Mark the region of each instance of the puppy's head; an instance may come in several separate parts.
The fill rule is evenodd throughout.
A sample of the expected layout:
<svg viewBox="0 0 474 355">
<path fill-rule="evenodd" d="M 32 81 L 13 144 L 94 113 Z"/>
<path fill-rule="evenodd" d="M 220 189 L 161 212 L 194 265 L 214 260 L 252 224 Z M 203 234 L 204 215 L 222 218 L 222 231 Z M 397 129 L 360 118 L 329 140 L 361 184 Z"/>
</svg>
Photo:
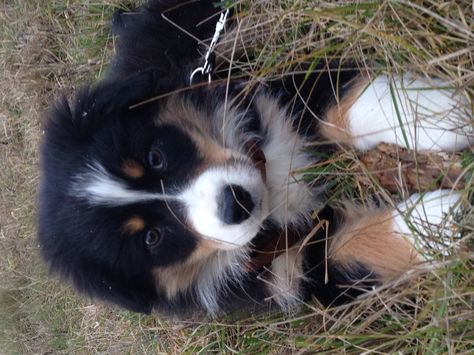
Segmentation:
<svg viewBox="0 0 474 355">
<path fill-rule="evenodd" d="M 198 288 L 210 287 L 211 280 L 199 273 L 214 274 L 219 281 L 227 269 L 245 268 L 234 264 L 245 256 L 248 243 L 256 236 L 267 213 L 267 192 L 262 171 L 249 151 L 258 149 L 259 133 L 253 112 L 226 101 L 222 89 L 209 87 L 169 95 L 148 104 L 135 105 L 152 97 L 170 93 L 173 89 L 169 83 L 151 71 L 117 82 L 106 82 L 79 92 L 72 108 L 66 100 L 56 106 L 44 126 L 44 137 L 41 154 L 41 183 L 39 195 L 39 238 L 43 254 L 53 269 L 73 281 L 77 288 L 93 296 L 111 301 L 136 311 L 147 312 L 164 300 L 171 302 L 182 293 L 206 294 Z"/>
</svg>

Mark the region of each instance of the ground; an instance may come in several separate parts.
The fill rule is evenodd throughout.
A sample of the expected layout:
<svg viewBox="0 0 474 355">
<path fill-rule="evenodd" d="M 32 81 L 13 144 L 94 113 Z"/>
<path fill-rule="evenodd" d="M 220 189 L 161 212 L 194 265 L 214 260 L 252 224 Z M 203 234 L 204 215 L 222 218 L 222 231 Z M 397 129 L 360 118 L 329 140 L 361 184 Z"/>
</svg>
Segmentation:
<svg viewBox="0 0 474 355">
<path fill-rule="evenodd" d="M 474 347 L 474 325 L 473 208 L 468 204 L 460 221 L 465 237 L 464 249 L 447 258 L 440 259 L 439 267 L 407 276 L 411 282 L 400 282 L 363 299 L 348 307 L 326 310 L 311 302 L 298 314 L 268 313 L 184 322 L 166 320 L 156 315 L 142 316 L 88 300 L 75 294 L 69 286 L 50 277 L 39 255 L 35 232 L 35 193 L 38 182 L 38 147 L 41 137 L 41 121 L 46 114 L 50 103 L 62 92 L 69 96 L 78 86 L 101 78 L 113 51 L 114 40 L 110 35 L 109 20 L 114 10 L 133 7 L 138 1 L 112 0 L 4 0 L 0 2 L 0 257 L 0 353 L 134 353 L 302 353 L 306 352 L 331 353 L 469 353 Z M 257 78 L 284 73 L 293 64 L 304 61 L 316 64 L 322 59 L 355 56 L 370 66 L 375 63 L 385 71 L 398 72 L 408 69 L 420 75 L 428 74 L 440 77 L 463 89 L 466 97 L 472 99 L 474 92 L 474 39 L 472 2 L 467 0 L 449 1 L 419 1 L 341 2 L 337 4 L 304 0 L 279 1 L 257 0 L 248 12 L 248 2 L 240 14 L 243 28 L 253 34 L 244 45 L 254 55 L 252 61 L 244 64 Z M 307 170 L 310 176 L 317 178 L 322 174 L 332 174 L 337 182 L 333 187 L 336 196 L 344 195 L 364 201 L 368 195 L 382 196 L 384 200 L 397 199 L 396 194 L 387 194 L 360 166 L 359 156 L 347 150 L 327 164 Z M 464 181 L 463 196 L 467 202 L 473 190 L 474 153 L 468 149 L 461 158 L 464 169 L 460 178 Z"/>
</svg>

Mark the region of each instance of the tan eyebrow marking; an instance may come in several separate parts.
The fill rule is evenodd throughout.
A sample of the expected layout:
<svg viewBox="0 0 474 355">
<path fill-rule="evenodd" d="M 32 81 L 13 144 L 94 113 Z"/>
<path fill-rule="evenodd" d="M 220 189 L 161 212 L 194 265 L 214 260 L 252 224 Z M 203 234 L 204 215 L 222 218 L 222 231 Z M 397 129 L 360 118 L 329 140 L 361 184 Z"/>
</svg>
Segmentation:
<svg viewBox="0 0 474 355">
<path fill-rule="evenodd" d="M 145 170 L 143 166 L 135 161 L 131 160 L 127 160 L 123 163 L 122 168 L 122 172 L 126 175 L 131 178 L 136 179 L 143 177 Z"/>
<path fill-rule="evenodd" d="M 140 217 L 136 216 L 129 218 L 125 223 L 124 222 L 123 229 L 124 231 L 131 235 L 138 233 L 144 230 L 146 225 L 145 221 Z"/>
</svg>

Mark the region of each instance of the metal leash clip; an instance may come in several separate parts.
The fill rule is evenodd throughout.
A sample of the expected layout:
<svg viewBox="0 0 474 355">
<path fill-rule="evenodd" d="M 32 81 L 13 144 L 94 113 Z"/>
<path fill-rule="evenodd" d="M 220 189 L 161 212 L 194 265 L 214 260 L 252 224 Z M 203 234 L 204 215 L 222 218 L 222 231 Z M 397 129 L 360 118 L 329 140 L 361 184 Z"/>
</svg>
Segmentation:
<svg viewBox="0 0 474 355">
<path fill-rule="evenodd" d="M 199 73 L 204 76 L 204 75 L 208 75 L 208 83 L 211 83 L 211 75 L 213 71 L 215 62 L 215 57 L 214 50 L 217 43 L 220 35 L 225 26 L 225 23 L 227 19 L 230 9 L 227 9 L 225 12 L 221 13 L 218 21 L 216 24 L 215 32 L 210 45 L 206 53 L 205 58 L 204 65 L 193 70 L 190 76 L 190 85 L 192 85 L 193 79 L 195 75 Z"/>
</svg>

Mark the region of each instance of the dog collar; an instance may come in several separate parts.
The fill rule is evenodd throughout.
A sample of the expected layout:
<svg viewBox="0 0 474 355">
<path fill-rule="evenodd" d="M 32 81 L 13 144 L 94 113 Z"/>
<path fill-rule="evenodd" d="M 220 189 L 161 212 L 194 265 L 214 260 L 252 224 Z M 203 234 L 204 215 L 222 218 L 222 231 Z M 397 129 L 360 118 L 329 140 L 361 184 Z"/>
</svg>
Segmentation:
<svg viewBox="0 0 474 355">
<path fill-rule="evenodd" d="M 208 75 L 208 83 L 212 82 L 211 81 L 211 76 L 214 68 L 215 56 L 214 51 L 218 41 L 221 33 L 225 26 L 226 21 L 230 11 L 229 7 L 226 11 L 221 13 L 219 19 L 216 24 L 215 32 L 212 39 L 208 49 L 204 58 L 204 65 L 193 70 L 190 76 L 190 85 L 192 85 L 193 79 L 195 75 L 199 73 L 204 76 L 204 75 Z"/>
</svg>

